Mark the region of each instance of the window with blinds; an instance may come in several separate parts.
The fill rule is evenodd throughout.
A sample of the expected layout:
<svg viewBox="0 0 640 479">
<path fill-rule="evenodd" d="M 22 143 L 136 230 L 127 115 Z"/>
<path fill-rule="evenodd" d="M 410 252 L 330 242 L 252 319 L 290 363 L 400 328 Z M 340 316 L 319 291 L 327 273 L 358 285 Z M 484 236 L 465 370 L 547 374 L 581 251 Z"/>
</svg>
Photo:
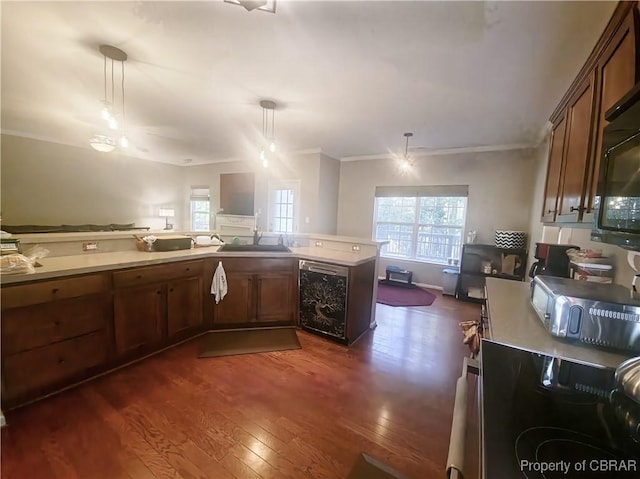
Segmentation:
<svg viewBox="0 0 640 479">
<path fill-rule="evenodd" d="M 385 257 L 408 259 L 440 264 L 448 264 L 449 259 L 460 259 L 465 226 L 468 189 L 467 185 L 435 185 L 433 186 L 419 186 L 377 187 L 374 210 L 374 240 L 390 242 L 382 247 L 381 255 Z"/>
<path fill-rule="evenodd" d="M 210 231 L 210 201 L 209 186 L 191 186 L 190 205 L 191 231 Z"/>
</svg>

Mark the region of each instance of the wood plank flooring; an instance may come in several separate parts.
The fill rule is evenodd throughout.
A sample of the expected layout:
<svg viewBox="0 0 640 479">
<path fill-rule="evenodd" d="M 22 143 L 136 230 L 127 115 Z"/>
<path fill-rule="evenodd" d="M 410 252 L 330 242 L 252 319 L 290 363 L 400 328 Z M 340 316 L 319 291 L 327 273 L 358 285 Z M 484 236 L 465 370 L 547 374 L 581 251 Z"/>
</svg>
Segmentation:
<svg viewBox="0 0 640 479">
<path fill-rule="evenodd" d="M 299 330 L 302 350 L 202 359 L 198 359 L 199 338 L 154 357 L 68 391 L 6 414 L 9 426 L 2 430 L 1 471 L 2 479 L 77 478 L 87 479 L 206 478 L 225 479 L 344 478 L 362 451 L 415 479 L 444 477 L 455 386 L 466 351 L 457 322 L 479 317 L 479 306 L 439 295 L 431 307 L 397 308 L 377 304 L 377 327 L 349 349 Z"/>
</svg>

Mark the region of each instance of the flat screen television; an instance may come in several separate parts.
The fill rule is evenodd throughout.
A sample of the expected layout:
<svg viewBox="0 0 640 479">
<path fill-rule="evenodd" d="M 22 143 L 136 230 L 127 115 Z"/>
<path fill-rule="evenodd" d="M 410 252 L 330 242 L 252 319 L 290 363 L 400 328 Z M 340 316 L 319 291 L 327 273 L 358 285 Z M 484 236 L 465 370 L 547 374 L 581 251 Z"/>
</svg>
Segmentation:
<svg viewBox="0 0 640 479">
<path fill-rule="evenodd" d="M 610 123 L 604 128 L 603 143 L 594 213 L 594 220 L 591 236 L 591 240 L 612 244 L 635 251 L 640 251 L 640 82 L 606 113 L 605 117 Z"/>
</svg>

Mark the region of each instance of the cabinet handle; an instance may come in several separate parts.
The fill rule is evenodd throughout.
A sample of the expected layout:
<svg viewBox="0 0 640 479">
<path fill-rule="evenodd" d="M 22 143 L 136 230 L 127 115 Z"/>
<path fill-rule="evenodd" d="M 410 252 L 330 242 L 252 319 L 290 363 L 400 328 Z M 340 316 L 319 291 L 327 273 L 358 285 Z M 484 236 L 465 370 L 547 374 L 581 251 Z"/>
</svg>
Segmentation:
<svg viewBox="0 0 640 479">
<path fill-rule="evenodd" d="M 58 360 L 58 364 L 63 364 L 65 361 L 66 360 L 62 357 L 59 357 Z"/>
<path fill-rule="evenodd" d="M 174 288 L 170 288 L 169 291 L 169 292 L 173 292 L 174 290 Z"/>
<path fill-rule="evenodd" d="M 137 274 L 136 279 L 142 279 L 142 275 L 138 275 Z"/>
<path fill-rule="evenodd" d="M 55 320 L 53 323 L 55 324 L 53 325 L 57 327 L 60 326 L 60 322 L 59 320 Z"/>
<path fill-rule="evenodd" d="M 161 294 L 161 290 L 156 291 L 157 294 L 160 295 Z"/>
<path fill-rule="evenodd" d="M 547 214 L 551 214 L 556 212 L 556 210 L 552 210 L 550 208 L 547 212 Z"/>
<path fill-rule="evenodd" d="M 587 208 L 581 207 L 572 207 L 574 206 L 570 207 L 570 212 L 580 212 L 586 209 Z"/>
<path fill-rule="evenodd" d="M 53 288 L 52 290 L 52 294 L 56 294 L 59 290 L 58 288 Z"/>
<path fill-rule="evenodd" d="M 188 267 L 187 266 L 186 271 L 190 271 L 190 267 Z"/>
</svg>

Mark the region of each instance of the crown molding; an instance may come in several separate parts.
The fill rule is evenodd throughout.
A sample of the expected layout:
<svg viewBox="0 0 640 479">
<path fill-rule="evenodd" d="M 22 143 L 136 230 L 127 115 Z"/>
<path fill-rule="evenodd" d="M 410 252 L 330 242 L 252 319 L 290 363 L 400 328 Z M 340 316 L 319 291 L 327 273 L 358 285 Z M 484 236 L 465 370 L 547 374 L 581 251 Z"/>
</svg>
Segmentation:
<svg viewBox="0 0 640 479">
<path fill-rule="evenodd" d="M 499 151 L 520 150 L 535 148 L 536 144 L 517 143 L 519 144 L 511 144 L 484 146 L 452 148 L 433 150 L 408 149 L 414 158 L 471 153 L 479 153 Z M 392 153 L 386 153 L 374 155 L 358 155 L 339 158 L 341 162 L 345 162 L 369 160 L 383 160 L 392 159 L 397 156 Z"/>
</svg>

